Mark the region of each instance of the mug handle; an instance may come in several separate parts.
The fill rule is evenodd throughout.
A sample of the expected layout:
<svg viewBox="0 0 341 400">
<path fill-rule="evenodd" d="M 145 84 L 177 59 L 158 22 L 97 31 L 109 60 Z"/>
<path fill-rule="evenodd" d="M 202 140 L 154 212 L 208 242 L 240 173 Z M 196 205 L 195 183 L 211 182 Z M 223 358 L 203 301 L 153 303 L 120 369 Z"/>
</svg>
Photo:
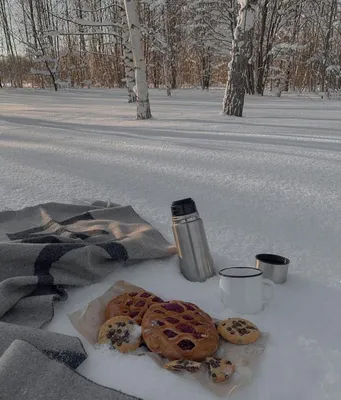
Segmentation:
<svg viewBox="0 0 341 400">
<path fill-rule="evenodd" d="M 273 297 L 275 293 L 275 291 L 276 285 L 271 280 L 264 278 L 263 277 L 263 282 L 262 282 L 264 286 L 266 286 L 270 288 L 269 293 L 271 293 L 267 296 L 265 295 L 265 291 L 263 291 L 263 302 L 264 304 L 271 300 Z"/>
</svg>

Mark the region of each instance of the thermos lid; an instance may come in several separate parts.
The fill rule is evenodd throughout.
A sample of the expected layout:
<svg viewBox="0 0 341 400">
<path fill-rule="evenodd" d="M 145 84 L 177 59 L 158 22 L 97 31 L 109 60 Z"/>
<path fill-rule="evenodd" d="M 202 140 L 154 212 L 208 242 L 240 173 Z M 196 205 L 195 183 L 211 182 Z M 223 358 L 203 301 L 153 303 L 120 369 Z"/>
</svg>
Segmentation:
<svg viewBox="0 0 341 400">
<path fill-rule="evenodd" d="M 182 216 L 192 214 L 196 212 L 197 212 L 197 208 L 195 202 L 192 198 L 185 198 L 187 199 L 178 200 L 173 202 L 171 208 L 173 218 L 174 217 Z"/>
</svg>

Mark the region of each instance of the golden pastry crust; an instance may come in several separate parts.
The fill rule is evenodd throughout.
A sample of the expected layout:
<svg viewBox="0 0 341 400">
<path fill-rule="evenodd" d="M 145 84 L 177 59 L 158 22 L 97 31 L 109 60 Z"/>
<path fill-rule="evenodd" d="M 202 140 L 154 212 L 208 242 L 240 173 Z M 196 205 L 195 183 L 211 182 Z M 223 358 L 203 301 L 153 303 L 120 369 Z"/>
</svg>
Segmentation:
<svg viewBox="0 0 341 400">
<path fill-rule="evenodd" d="M 196 361 L 203 361 L 206 357 L 211 356 L 216 352 L 219 344 L 219 336 L 211 317 L 194 304 L 180 301 L 172 301 L 165 303 L 155 304 L 147 310 L 142 321 L 142 332 L 143 338 L 148 348 L 153 352 L 161 355 L 171 360 L 176 360 L 180 359 Z"/>
<path fill-rule="evenodd" d="M 108 320 L 115 316 L 120 316 L 124 315 L 134 319 L 140 325 L 144 314 L 151 305 L 157 303 L 162 303 L 163 300 L 151 293 L 143 290 L 134 292 L 121 294 L 115 297 L 107 304 L 105 311 L 105 319 Z"/>
<path fill-rule="evenodd" d="M 122 353 L 130 352 L 136 350 L 140 346 L 141 342 L 141 328 L 134 320 L 129 317 L 123 316 L 118 316 L 110 319 L 103 324 L 99 331 L 98 338 L 98 344 L 109 344 Z"/>
<path fill-rule="evenodd" d="M 164 365 L 164 368 L 169 370 L 176 371 L 187 371 L 193 373 L 199 371 L 203 363 L 189 360 L 175 360 L 169 362 Z"/>
<path fill-rule="evenodd" d="M 235 368 L 233 364 L 230 361 L 215 357 L 210 357 L 205 360 L 205 362 L 208 366 L 209 370 L 209 375 L 213 382 L 218 383 L 224 382 L 230 379 L 234 372 L 235 372 Z"/>
<path fill-rule="evenodd" d="M 230 318 L 220 322 L 217 328 L 220 335 L 226 340 L 234 344 L 238 344 L 243 345 L 253 343 L 257 341 L 260 336 L 260 332 L 256 326 L 248 320 L 241 318 Z"/>
</svg>

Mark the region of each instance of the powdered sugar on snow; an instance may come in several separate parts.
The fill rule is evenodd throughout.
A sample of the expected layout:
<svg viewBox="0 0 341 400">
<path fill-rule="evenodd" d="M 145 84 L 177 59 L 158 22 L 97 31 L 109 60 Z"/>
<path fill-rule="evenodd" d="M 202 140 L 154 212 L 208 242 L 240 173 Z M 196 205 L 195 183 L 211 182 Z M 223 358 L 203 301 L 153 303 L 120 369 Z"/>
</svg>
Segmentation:
<svg viewBox="0 0 341 400">
<path fill-rule="evenodd" d="M 134 324 L 132 328 L 131 328 L 129 332 L 129 343 L 135 343 L 137 339 L 141 337 L 142 333 L 142 330 L 140 325 Z"/>
<path fill-rule="evenodd" d="M 57 93 L 29 90 L 0 90 L 0 208 L 18 208 L 44 201 L 71 201 L 83 199 L 109 199 L 120 204 L 129 204 L 171 240 L 170 207 L 171 200 L 192 196 L 196 201 L 203 219 L 217 269 L 234 265 L 253 265 L 255 253 L 275 252 L 291 258 L 291 272 L 287 284 L 276 287 L 276 296 L 262 313 L 251 318 L 262 330 L 272 334 L 258 372 L 250 386 L 234 393 L 231 399 L 278 400 L 296 399 L 307 400 L 341 400 L 341 384 L 338 377 L 341 366 L 339 305 L 341 301 L 340 193 L 341 181 L 341 103 L 314 98 L 282 97 L 247 97 L 244 119 L 219 116 L 223 92 L 215 89 L 207 93 L 193 90 L 175 91 L 172 99 L 168 99 L 163 91 L 151 91 L 151 103 L 154 119 L 150 121 L 134 121 L 136 110 L 134 106 L 126 103 L 126 93 L 122 90 L 75 90 Z M 77 335 L 65 314 L 79 309 L 106 290 L 117 280 L 124 279 L 153 292 L 164 299 L 180 299 L 196 303 L 213 316 L 221 318 L 230 316 L 219 301 L 217 276 L 202 284 L 187 282 L 179 273 L 175 258 L 163 261 L 154 261 L 114 271 L 105 281 L 87 288 L 71 290 L 68 301 L 56 305 L 56 314 L 48 329 L 66 334 Z M 150 400 L 170 400 L 189 397 L 201 400 L 214 398 L 197 384 L 163 370 L 150 358 L 122 354 L 102 348 L 97 350 L 84 341 L 89 357 L 77 370 L 98 383 Z"/>
</svg>

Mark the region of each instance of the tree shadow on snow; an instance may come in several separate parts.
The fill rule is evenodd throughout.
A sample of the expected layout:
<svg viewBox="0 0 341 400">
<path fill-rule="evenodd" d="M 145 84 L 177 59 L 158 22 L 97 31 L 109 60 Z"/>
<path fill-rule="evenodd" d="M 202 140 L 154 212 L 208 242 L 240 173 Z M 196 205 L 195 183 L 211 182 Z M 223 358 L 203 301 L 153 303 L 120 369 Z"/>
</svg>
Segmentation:
<svg viewBox="0 0 341 400">
<path fill-rule="evenodd" d="M 260 135 L 255 133 L 253 137 L 252 133 L 245 136 L 241 133 L 238 134 L 226 132 L 222 132 L 218 134 L 190 129 L 183 130 L 177 129 L 165 129 L 161 127 L 154 127 L 150 124 L 138 125 L 127 127 L 119 125 L 105 126 L 75 123 L 55 121 L 51 121 L 40 119 L 17 116 L 8 116 L 0 115 L 0 120 L 13 124 L 29 126 L 34 126 L 42 128 L 52 128 L 56 130 L 71 131 L 73 135 L 76 132 L 80 132 L 79 135 L 84 133 L 95 134 L 110 136 L 128 137 L 150 140 L 159 140 L 172 139 L 176 138 L 180 140 L 187 139 L 195 139 L 194 145 L 201 140 L 207 140 L 221 142 L 248 143 L 262 145 L 274 145 L 292 147 L 297 147 L 306 149 L 323 150 L 337 152 L 341 152 L 341 138 L 333 137 L 333 142 L 323 141 L 319 141 L 312 135 L 305 135 L 300 139 L 300 135 L 287 136 L 283 133 L 278 137 L 274 134 L 264 134 Z M 268 125 L 247 123 L 245 126 L 270 127 L 283 128 L 283 125 Z M 334 131 L 340 133 L 340 129 L 317 128 L 327 132 Z M 228 124 L 242 125 L 238 123 L 229 120 Z M 203 122 L 199 120 L 185 120 L 188 122 Z M 299 128 L 311 131 L 312 128 L 306 127 Z M 298 128 L 291 126 L 287 126 L 287 128 Z M 306 140 L 311 137 L 312 141 Z"/>
</svg>

